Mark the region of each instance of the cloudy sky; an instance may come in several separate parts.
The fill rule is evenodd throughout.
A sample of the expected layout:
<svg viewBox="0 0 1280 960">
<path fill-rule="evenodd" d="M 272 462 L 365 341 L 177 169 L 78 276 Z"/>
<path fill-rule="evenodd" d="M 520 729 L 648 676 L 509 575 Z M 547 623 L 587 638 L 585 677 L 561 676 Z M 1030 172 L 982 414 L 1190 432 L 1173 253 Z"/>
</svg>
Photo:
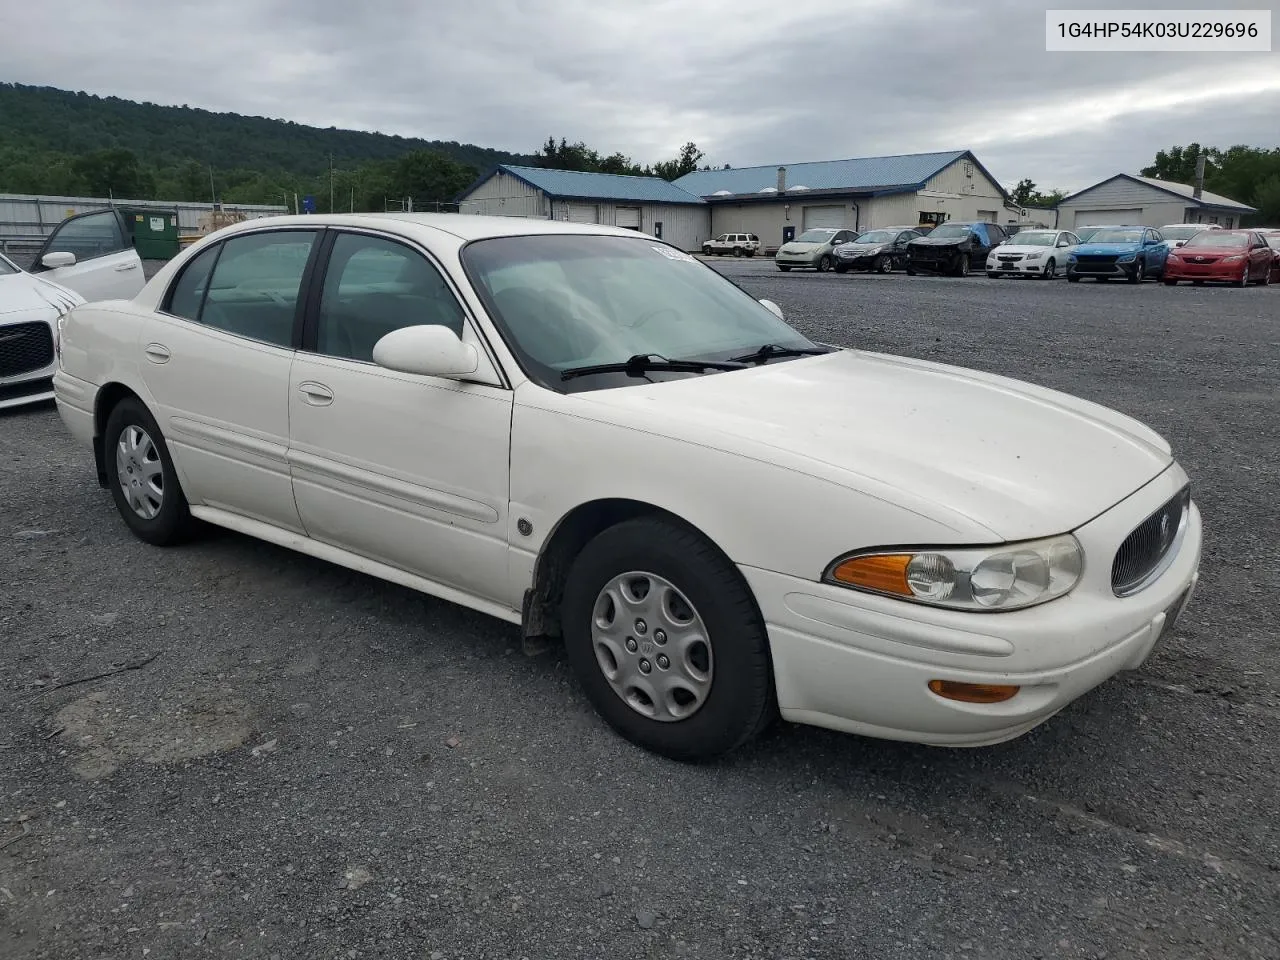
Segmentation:
<svg viewBox="0 0 1280 960">
<path fill-rule="evenodd" d="M 4 0 L 0 16 L 0 80 L 49 85 L 129 98 L 529 151 L 553 135 L 650 162 L 672 156 L 684 141 L 695 140 L 713 163 L 741 166 L 949 149 L 972 148 L 997 178 L 1010 184 L 1027 175 L 1043 187 L 1078 188 L 1119 171 L 1137 172 L 1160 147 L 1189 142 L 1280 146 L 1280 53 L 1046 53 L 1044 9 L 1075 6 L 1043 0 L 841 0 L 799 4 L 773 0 L 480 0 L 447 5 L 439 0 Z M 1214 8 L 1211 2 L 1129 0 L 1131 8 Z M 1237 5 L 1271 10 L 1280 52 L 1280 0 L 1243 0 Z"/>
</svg>

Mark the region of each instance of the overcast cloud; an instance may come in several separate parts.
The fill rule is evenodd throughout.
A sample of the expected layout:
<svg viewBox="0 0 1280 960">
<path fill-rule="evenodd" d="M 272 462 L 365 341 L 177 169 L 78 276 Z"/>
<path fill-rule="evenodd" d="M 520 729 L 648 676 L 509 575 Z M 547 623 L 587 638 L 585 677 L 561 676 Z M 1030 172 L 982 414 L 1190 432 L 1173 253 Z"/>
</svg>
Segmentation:
<svg viewBox="0 0 1280 960">
<path fill-rule="evenodd" d="M 1137 172 L 1162 147 L 1181 143 L 1280 145 L 1280 54 L 1051 54 L 1044 51 L 1044 8 L 1074 8 L 1075 3 L 1038 0 L 856 0 L 800 4 L 776 0 L 476 0 L 455 4 L 410 0 L 38 0 L 0 0 L 0 79 L 145 100 L 533 152 L 552 134 L 647 163 L 672 156 L 687 140 L 697 141 L 711 163 L 743 166 L 970 147 L 1002 183 L 1029 176 L 1043 187 L 1078 188 L 1120 171 Z M 1131 8 L 1214 8 L 1215 3 L 1129 1 Z M 1280 32 L 1280 1 L 1238 3 L 1272 11 L 1274 29 Z"/>
</svg>

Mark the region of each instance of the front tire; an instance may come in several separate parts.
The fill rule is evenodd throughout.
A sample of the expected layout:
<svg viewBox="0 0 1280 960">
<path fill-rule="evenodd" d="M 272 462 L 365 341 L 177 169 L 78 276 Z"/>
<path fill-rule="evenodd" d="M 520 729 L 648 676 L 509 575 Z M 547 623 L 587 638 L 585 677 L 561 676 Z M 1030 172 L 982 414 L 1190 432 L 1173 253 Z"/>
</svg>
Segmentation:
<svg viewBox="0 0 1280 960">
<path fill-rule="evenodd" d="M 1246 263 L 1240 280 L 1235 282 L 1235 285 L 1241 288 L 1246 288 L 1249 284 L 1250 268 L 1248 264 Z"/>
<path fill-rule="evenodd" d="M 702 251 L 703 255 L 709 257 L 711 256 L 713 252 L 711 246 L 703 246 Z"/>
<path fill-rule="evenodd" d="M 706 760 L 733 750 L 763 730 L 777 713 L 765 627 L 749 589 L 734 565 L 708 540 L 673 520 L 644 516 L 607 529 L 588 543 L 571 566 L 561 611 L 568 658 L 593 706 L 618 733 L 645 749 L 678 760 Z"/>
<path fill-rule="evenodd" d="M 1146 274 L 1144 261 L 1138 260 L 1135 264 L 1133 269 L 1129 274 L 1127 278 L 1128 282 L 1133 283 L 1140 283 L 1145 280 Z"/>
<path fill-rule="evenodd" d="M 740 247 L 734 247 L 732 250 L 732 255 L 737 258 L 741 258 L 743 255 L 743 249 Z"/>
<path fill-rule="evenodd" d="M 846 264 L 841 263 L 837 263 L 834 268 L 835 273 L 843 274 L 849 272 L 850 267 Z"/>
<path fill-rule="evenodd" d="M 967 277 L 970 272 L 970 259 L 968 253 L 961 253 L 958 258 L 956 263 L 953 268 L 953 275 L 961 277 Z"/>
<path fill-rule="evenodd" d="M 1042 280 L 1052 280 L 1056 278 L 1056 264 L 1055 260 L 1051 258 L 1047 263 L 1040 277 Z"/>
<path fill-rule="evenodd" d="M 831 270 L 833 265 L 833 258 L 828 254 L 824 254 L 818 261 L 816 265 L 817 272 L 827 272 Z"/>
<path fill-rule="evenodd" d="M 163 436 L 157 423 L 141 401 L 129 396 L 116 405 L 107 420 L 103 441 L 109 487 L 118 510 L 126 524 L 139 539 L 156 546 L 170 546 L 185 541 L 192 531 L 194 524 Z"/>
<path fill-rule="evenodd" d="M 873 269 L 878 273 L 884 274 L 892 272 L 893 266 L 893 261 L 891 256 L 882 254 L 875 258 L 873 262 Z"/>
<path fill-rule="evenodd" d="M 789 265 L 778 264 L 778 269 L 783 272 L 787 272 L 791 270 L 791 266 Z"/>
<path fill-rule="evenodd" d="M 1077 283 L 1081 281 L 1081 276 L 1068 271 L 1066 279 L 1070 283 Z"/>
</svg>

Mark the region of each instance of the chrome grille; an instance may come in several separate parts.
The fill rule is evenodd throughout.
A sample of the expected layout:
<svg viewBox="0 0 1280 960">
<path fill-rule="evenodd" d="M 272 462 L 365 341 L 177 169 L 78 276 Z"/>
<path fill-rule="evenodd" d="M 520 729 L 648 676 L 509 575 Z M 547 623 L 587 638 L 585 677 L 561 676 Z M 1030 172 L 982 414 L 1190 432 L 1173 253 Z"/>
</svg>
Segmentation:
<svg viewBox="0 0 1280 960">
<path fill-rule="evenodd" d="M 0 377 L 14 376 L 42 369 L 54 361 L 54 353 L 52 331 L 46 323 L 32 322 L 0 327 Z"/>
<path fill-rule="evenodd" d="M 1122 543 L 1114 558 L 1111 577 L 1113 592 L 1119 597 L 1137 592 L 1158 574 L 1178 539 L 1190 506 L 1190 487 L 1186 486 L 1131 532 Z"/>
</svg>

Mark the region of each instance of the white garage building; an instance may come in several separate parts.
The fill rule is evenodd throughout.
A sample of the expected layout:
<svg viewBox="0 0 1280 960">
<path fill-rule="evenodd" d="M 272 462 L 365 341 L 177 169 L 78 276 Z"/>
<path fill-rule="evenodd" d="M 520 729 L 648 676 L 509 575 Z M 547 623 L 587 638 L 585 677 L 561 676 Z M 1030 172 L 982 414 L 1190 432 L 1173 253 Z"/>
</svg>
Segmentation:
<svg viewBox="0 0 1280 960">
<path fill-rule="evenodd" d="M 614 225 L 634 229 L 666 240 L 686 250 L 695 251 L 710 235 L 710 216 L 706 202 L 661 178 L 589 173 L 500 164 L 496 169 L 482 177 L 459 196 L 460 213 L 470 214 L 527 217 Z"/>
<path fill-rule="evenodd" d="M 1119 174 L 1065 198 L 1058 205 L 1058 227 L 1068 230 L 1092 225 L 1141 225 L 1157 227 L 1177 223 L 1199 223 L 1218 224 L 1226 228 L 1239 227 L 1241 217 L 1258 212 L 1255 208 L 1209 192 L 1199 192 L 1191 185 L 1126 174 Z"/>
</svg>

